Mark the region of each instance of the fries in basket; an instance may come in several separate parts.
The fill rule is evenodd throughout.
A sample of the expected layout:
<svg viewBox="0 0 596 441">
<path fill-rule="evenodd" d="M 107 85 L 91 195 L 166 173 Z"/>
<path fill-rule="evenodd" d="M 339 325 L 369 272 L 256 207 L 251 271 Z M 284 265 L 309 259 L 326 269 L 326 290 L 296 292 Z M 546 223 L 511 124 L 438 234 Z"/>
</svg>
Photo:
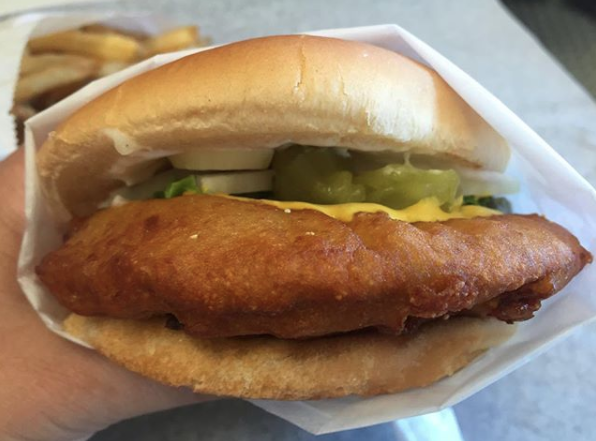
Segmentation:
<svg viewBox="0 0 596 441">
<path fill-rule="evenodd" d="M 201 37 L 197 26 L 184 26 L 172 29 L 154 36 L 143 35 L 115 29 L 101 24 L 92 24 L 79 29 L 59 32 L 36 38 L 30 40 L 21 62 L 19 78 L 16 88 L 12 112 L 16 119 L 19 139 L 22 143 L 23 121 L 59 101 L 95 79 L 114 73 L 132 64 L 157 54 L 204 46 L 210 43 L 209 39 Z"/>
</svg>

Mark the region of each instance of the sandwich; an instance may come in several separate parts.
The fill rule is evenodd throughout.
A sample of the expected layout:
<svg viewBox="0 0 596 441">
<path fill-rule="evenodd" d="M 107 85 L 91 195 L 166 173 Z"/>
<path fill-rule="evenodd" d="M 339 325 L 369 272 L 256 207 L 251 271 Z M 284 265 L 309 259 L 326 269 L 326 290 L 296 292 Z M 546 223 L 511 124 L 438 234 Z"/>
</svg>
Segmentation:
<svg viewBox="0 0 596 441">
<path fill-rule="evenodd" d="M 518 182 L 505 174 L 511 147 L 433 70 L 405 56 L 370 45 L 337 39 L 299 35 L 252 39 L 193 54 L 130 79 L 81 107 L 52 132 L 37 153 L 37 172 L 46 207 L 66 224 L 64 241 L 40 261 L 35 271 L 42 284 L 70 312 L 63 329 L 127 368 L 170 385 L 191 387 L 195 392 L 250 398 L 297 400 L 392 393 L 431 384 L 463 368 L 487 350 L 506 341 L 515 331 L 515 322 L 531 319 L 544 300 L 561 290 L 593 257 L 568 230 L 538 215 L 513 215 L 506 196 L 519 190 Z"/>
</svg>

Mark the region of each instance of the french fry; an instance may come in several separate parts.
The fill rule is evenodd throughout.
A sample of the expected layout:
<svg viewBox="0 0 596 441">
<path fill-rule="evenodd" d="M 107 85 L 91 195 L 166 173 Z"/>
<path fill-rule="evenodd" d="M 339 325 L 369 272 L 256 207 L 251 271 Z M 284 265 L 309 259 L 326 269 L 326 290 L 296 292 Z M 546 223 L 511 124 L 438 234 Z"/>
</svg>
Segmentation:
<svg viewBox="0 0 596 441">
<path fill-rule="evenodd" d="M 28 119 L 36 114 L 38 112 L 29 104 L 14 104 L 11 110 L 11 112 L 15 119 L 18 145 L 22 145 L 24 138 L 24 122 Z"/>
<path fill-rule="evenodd" d="M 196 26 L 186 26 L 173 29 L 148 39 L 145 43 L 145 47 L 149 55 L 153 55 L 161 53 L 171 52 L 195 46 L 198 41 L 198 30 Z"/>
<path fill-rule="evenodd" d="M 21 78 L 16 87 L 14 101 L 20 103 L 34 98 L 44 93 L 56 88 L 79 82 L 92 77 L 96 74 L 98 67 L 97 63 L 90 59 L 89 62 L 67 64 L 60 66 L 56 66 L 50 67 L 42 71 L 32 73 Z"/>
<path fill-rule="evenodd" d="M 97 76 L 100 77 L 106 76 L 124 69 L 130 65 L 130 63 L 123 62 L 117 61 L 107 61 L 102 64 L 97 73 Z"/>
<path fill-rule="evenodd" d="M 82 27 L 81 30 L 84 32 L 99 34 L 118 34 L 133 38 L 140 41 L 147 39 L 147 35 L 139 32 L 131 31 L 108 26 L 103 24 L 91 24 Z"/>
<path fill-rule="evenodd" d="M 30 40 L 29 45 L 29 49 L 33 54 L 45 52 L 65 52 L 83 55 L 104 60 L 123 61 L 132 61 L 137 58 L 140 51 L 140 43 L 133 38 L 114 33 L 107 33 L 105 34 L 84 32 L 79 30 L 73 30 L 52 34 Z"/>
<path fill-rule="evenodd" d="M 76 82 L 69 83 L 52 89 L 36 97 L 30 101 L 35 109 L 44 109 L 49 107 L 60 101 L 83 87 L 95 78 L 95 74 Z"/>
<path fill-rule="evenodd" d="M 21 76 L 25 76 L 33 73 L 42 71 L 48 68 L 53 67 L 72 64 L 82 64 L 88 62 L 95 63 L 95 61 L 88 58 L 77 55 L 61 54 L 41 54 L 37 55 L 24 55 L 21 60 L 20 73 Z"/>
<path fill-rule="evenodd" d="M 11 112 L 18 120 L 24 121 L 33 116 L 38 112 L 29 104 L 15 104 L 11 110 Z"/>
<path fill-rule="evenodd" d="M 83 32 L 98 33 L 98 34 L 115 33 L 115 30 L 112 28 L 103 24 L 95 23 L 96 24 L 91 24 L 83 26 L 81 29 Z"/>
</svg>

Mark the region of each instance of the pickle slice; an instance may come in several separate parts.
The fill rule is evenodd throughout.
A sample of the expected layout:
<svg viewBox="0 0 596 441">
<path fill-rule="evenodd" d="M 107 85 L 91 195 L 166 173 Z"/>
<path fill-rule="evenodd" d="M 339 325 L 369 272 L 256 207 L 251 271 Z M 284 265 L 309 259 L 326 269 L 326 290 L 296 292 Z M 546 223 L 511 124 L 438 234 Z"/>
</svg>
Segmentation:
<svg viewBox="0 0 596 441">
<path fill-rule="evenodd" d="M 390 164 L 375 170 L 356 173 L 355 159 L 345 154 L 341 149 L 294 146 L 279 150 L 275 154 L 272 167 L 275 171 L 274 195 L 277 200 L 301 201 L 322 204 L 334 204 L 354 202 L 371 202 L 381 204 L 394 209 L 401 209 L 412 205 L 425 198 L 435 197 L 443 208 L 449 209 L 455 202 L 460 182 L 458 174 L 453 170 L 426 170 L 417 168 L 408 163 L 404 164 Z"/>
<path fill-rule="evenodd" d="M 412 205 L 425 198 L 435 197 L 441 206 L 447 208 L 455 202 L 459 184 L 459 175 L 453 170 L 423 170 L 408 164 L 390 164 L 377 170 L 363 173 L 355 178 L 355 183 L 364 185 L 366 189 L 366 201 L 381 204 L 396 209 L 401 209 Z"/>
<path fill-rule="evenodd" d="M 319 149 L 311 147 L 294 146 L 276 152 L 273 162 L 273 168 L 275 172 L 274 187 L 274 194 L 276 199 L 281 200 L 302 201 L 320 204 L 334 204 L 354 202 L 363 202 L 365 198 L 365 190 L 363 185 L 353 184 L 354 177 L 349 168 L 349 159 L 341 156 L 333 149 Z"/>
</svg>

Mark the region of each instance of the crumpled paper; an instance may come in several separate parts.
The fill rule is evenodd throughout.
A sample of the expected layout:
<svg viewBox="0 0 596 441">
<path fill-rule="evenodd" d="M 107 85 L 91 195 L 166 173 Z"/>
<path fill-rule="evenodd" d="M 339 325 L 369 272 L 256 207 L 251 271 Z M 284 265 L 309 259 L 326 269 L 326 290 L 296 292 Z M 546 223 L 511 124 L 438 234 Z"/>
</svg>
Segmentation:
<svg viewBox="0 0 596 441">
<path fill-rule="evenodd" d="M 360 427 L 437 411 L 455 404 L 516 369 L 564 337 L 575 328 L 596 318 L 596 265 L 590 265 L 558 295 L 546 302 L 533 320 L 521 324 L 513 338 L 503 345 L 493 349 L 458 373 L 429 387 L 396 394 L 365 398 L 352 397 L 328 400 L 291 402 L 252 400 L 254 404 L 313 433 L 319 434 Z M 511 200 L 517 213 L 538 212 L 563 225 L 573 232 L 592 253 L 596 253 L 596 191 L 544 141 L 490 93 L 440 54 L 396 24 L 366 27 L 318 31 L 311 34 L 362 41 L 404 54 L 432 67 L 491 125 L 509 141 L 514 151 L 508 173 L 521 181 L 522 191 Z M 196 50 L 158 56 L 91 84 L 67 99 L 29 120 L 26 125 L 26 212 L 28 223 L 19 260 L 19 281 L 27 297 L 48 327 L 68 339 L 73 339 L 62 332 L 60 323 L 67 313 L 47 292 L 34 274 L 34 268 L 44 254 L 59 244 L 63 227 L 51 219 L 40 195 L 34 164 L 35 152 L 54 128 L 78 108 L 104 91 L 129 78 L 196 51 Z"/>
</svg>

